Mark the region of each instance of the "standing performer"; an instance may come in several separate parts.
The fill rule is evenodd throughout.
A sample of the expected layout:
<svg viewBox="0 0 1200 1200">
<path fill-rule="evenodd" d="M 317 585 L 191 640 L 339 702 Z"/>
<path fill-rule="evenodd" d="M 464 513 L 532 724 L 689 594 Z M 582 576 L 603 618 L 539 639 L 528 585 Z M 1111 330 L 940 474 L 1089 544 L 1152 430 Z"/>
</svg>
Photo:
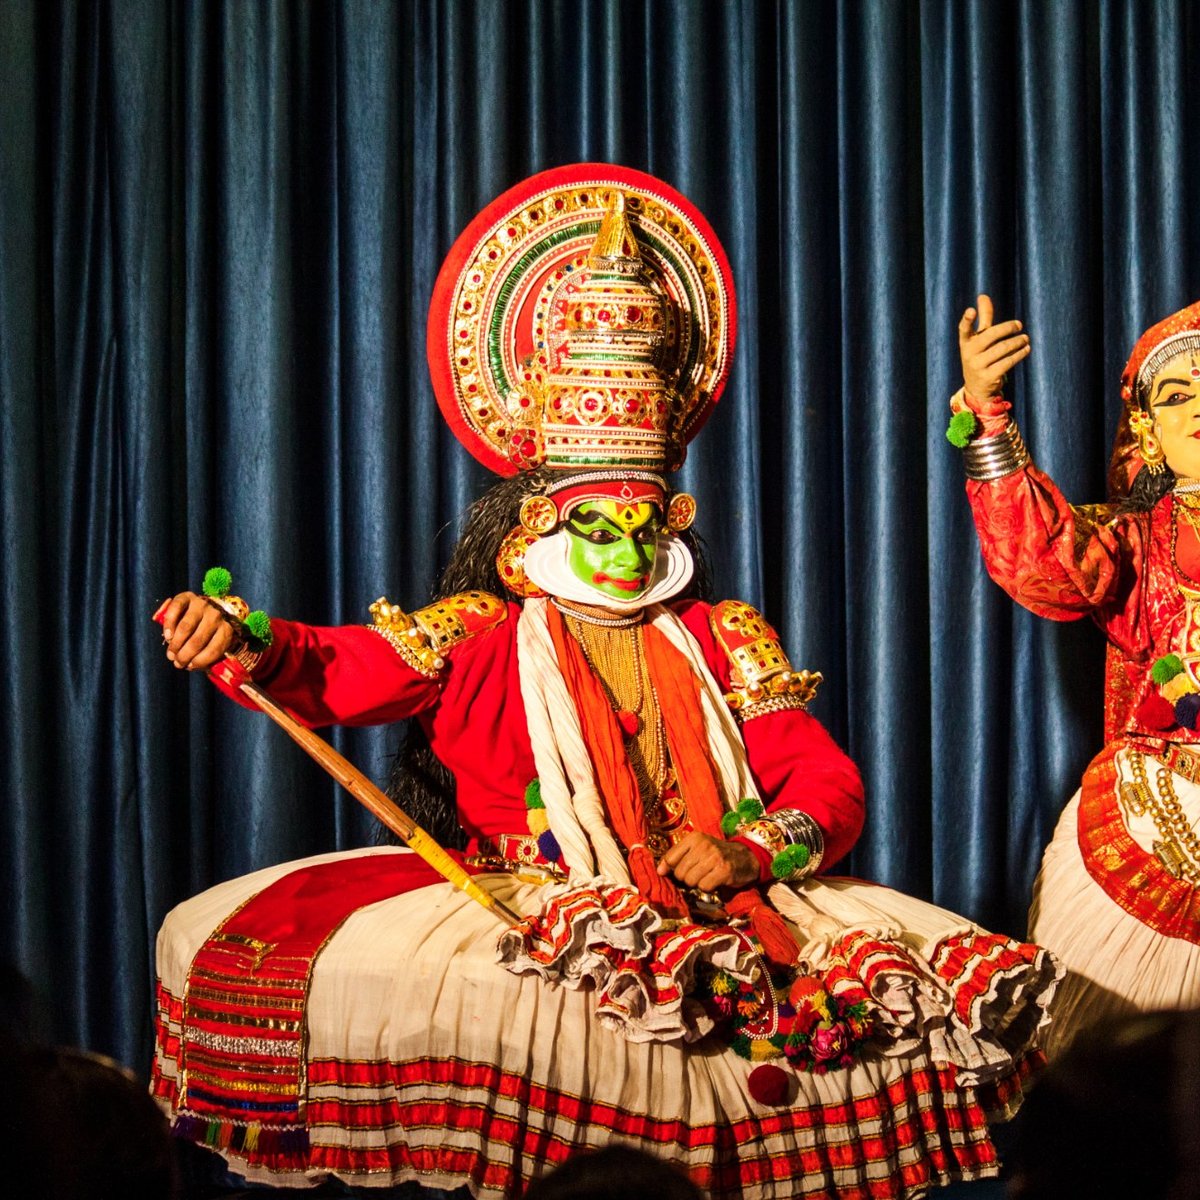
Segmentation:
<svg viewBox="0 0 1200 1200">
<path fill-rule="evenodd" d="M 1017 1106 L 1058 969 L 1048 954 L 881 887 L 816 875 L 848 852 L 864 819 L 859 773 L 805 708 L 821 677 L 792 669 L 772 627 L 748 604 L 687 598 L 695 565 L 686 534 L 697 504 L 665 482 L 719 397 L 733 352 L 734 298 L 728 263 L 710 227 L 683 197 L 650 175 L 587 163 L 539 174 L 491 203 L 458 239 L 437 281 L 430 318 L 429 353 L 439 404 L 457 437 L 505 480 L 474 506 L 439 600 L 411 615 L 380 599 L 368 627 L 318 628 L 255 616 L 213 575 L 204 596 L 181 593 L 160 614 L 174 664 L 203 669 L 237 701 L 246 676 L 310 725 L 416 720 L 450 774 L 474 883 L 526 918 L 513 929 L 402 850 L 353 851 L 282 865 L 216 887 L 171 912 L 159 937 L 158 1051 L 153 1086 L 179 1133 L 219 1150 L 247 1178 L 288 1186 L 328 1176 L 375 1186 L 409 1180 L 507 1198 L 577 1149 L 622 1141 L 677 1163 L 714 1197 L 911 1197 L 936 1183 L 996 1173 L 988 1122 Z"/>
<path fill-rule="evenodd" d="M 1110 504 L 1073 506 L 1031 462 L 1000 391 L 1006 371 L 1029 354 L 1029 340 L 1015 321 L 994 325 L 991 299 L 980 295 L 978 309 L 968 309 L 958 326 L 965 387 L 952 401 L 951 439 L 964 448 L 969 498 L 989 574 L 1016 600 L 1035 614 L 1062 621 L 1090 615 L 1108 636 L 1104 748 L 1085 771 L 1081 789 L 1066 807 L 1042 862 L 1030 915 L 1031 938 L 1055 951 L 1068 969 L 1055 1003 L 1047 1049 L 1056 1054 L 1088 1023 L 1123 1012 L 1200 1005 L 1200 745 L 1200 325 L 1200 302 L 1152 326 L 1136 343 L 1122 376 L 1123 413 L 1109 472 Z"/>
</svg>

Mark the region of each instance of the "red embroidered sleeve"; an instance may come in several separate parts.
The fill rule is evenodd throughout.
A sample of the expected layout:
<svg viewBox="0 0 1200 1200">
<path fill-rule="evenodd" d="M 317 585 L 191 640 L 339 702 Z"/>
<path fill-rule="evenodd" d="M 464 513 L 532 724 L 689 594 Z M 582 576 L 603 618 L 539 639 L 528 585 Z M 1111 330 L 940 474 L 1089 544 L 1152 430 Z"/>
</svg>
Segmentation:
<svg viewBox="0 0 1200 1200">
<path fill-rule="evenodd" d="M 410 717 L 432 706 L 438 698 L 443 676 L 424 674 L 403 658 L 386 638 L 367 626 L 317 627 L 273 618 L 271 624 L 274 641 L 253 670 L 253 679 L 310 728 L 333 724 L 363 725 L 387 723 Z M 209 676 L 220 691 L 246 707 L 255 708 L 237 689 L 241 667 L 214 671 Z"/>
<path fill-rule="evenodd" d="M 966 487 L 988 573 L 1013 599 L 1037 615 L 1056 620 L 1070 620 L 1093 614 L 1106 629 L 1118 613 L 1129 614 L 1136 606 L 1144 536 L 1143 525 L 1135 515 L 1116 515 L 1112 505 L 1072 506 L 1046 475 L 1031 465 L 1000 479 L 986 482 L 968 481 Z"/>
<path fill-rule="evenodd" d="M 745 721 L 740 728 L 748 759 L 768 811 L 789 807 L 805 811 L 817 821 L 826 842 L 822 870 L 827 869 L 847 854 L 861 833 L 865 814 L 863 787 L 857 767 L 815 718 L 798 707 L 783 707 Z M 732 664 L 729 655 L 718 646 L 710 626 L 710 606 L 697 602 L 677 605 L 676 612 L 697 639 L 718 682 L 727 690 L 732 686 Z M 764 851 L 756 851 L 765 882 L 771 879 L 769 857 Z"/>
<path fill-rule="evenodd" d="M 864 791 L 858 769 L 819 722 L 805 711 L 789 710 L 767 714 L 743 725 L 741 730 L 751 768 L 758 780 L 768 812 L 787 807 L 803 810 L 813 817 L 821 828 L 825 843 L 822 871 L 827 870 L 848 853 L 861 834 L 865 818 Z"/>
</svg>

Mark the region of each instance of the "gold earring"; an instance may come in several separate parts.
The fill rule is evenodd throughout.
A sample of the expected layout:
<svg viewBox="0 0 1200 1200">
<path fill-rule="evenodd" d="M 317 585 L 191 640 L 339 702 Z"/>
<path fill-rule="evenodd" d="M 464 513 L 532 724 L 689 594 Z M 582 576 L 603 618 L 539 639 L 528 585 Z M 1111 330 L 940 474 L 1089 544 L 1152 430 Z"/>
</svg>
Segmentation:
<svg viewBox="0 0 1200 1200">
<path fill-rule="evenodd" d="M 697 503 L 693 496 L 687 493 L 676 493 L 672 498 L 669 504 L 666 518 L 669 531 L 676 534 L 682 532 L 691 526 L 695 519 L 697 507 Z"/>
<path fill-rule="evenodd" d="M 1147 469 L 1154 475 L 1161 474 L 1165 469 L 1165 455 L 1160 442 L 1154 431 L 1154 420 L 1148 412 L 1139 411 L 1130 415 L 1129 424 L 1138 444 L 1140 455 Z"/>
</svg>

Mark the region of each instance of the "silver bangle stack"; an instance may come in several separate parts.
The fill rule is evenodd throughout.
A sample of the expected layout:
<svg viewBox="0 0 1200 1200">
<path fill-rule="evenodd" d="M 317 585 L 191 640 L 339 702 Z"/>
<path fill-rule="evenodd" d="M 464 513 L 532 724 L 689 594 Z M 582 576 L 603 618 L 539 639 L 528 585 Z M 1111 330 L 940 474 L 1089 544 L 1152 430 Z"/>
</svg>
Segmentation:
<svg viewBox="0 0 1200 1200">
<path fill-rule="evenodd" d="M 783 808 L 770 813 L 768 818 L 778 824 L 789 844 L 796 845 L 803 845 L 809 850 L 809 859 L 802 873 L 805 877 L 814 873 L 819 869 L 824 855 L 824 840 L 822 830 L 814 818 L 806 812 L 797 809 Z"/>
<path fill-rule="evenodd" d="M 1004 430 L 997 435 L 972 439 L 963 450 L 964 462 L 968 478 L 978 481 L 989 481 L 1002 478 L 1023 468 L 1029 461 L 1029 456 L 1017 426 L 1010 420 Z"/>
<path fill-rule="evenodd" d="M 820 867 L 824 852 L 823 834 L 815 819 L 805 812 L 793 809 L 780 809 L 740 824 L 733 835 L 755 843 L 772 856 L 772 872 L 777 879 L 786 882 L 796 882 L 814 873 Z M 807 856 L 802 865 L 790 868 L 788 851 L 796 845 L 805 847 Z"/>
</svg>

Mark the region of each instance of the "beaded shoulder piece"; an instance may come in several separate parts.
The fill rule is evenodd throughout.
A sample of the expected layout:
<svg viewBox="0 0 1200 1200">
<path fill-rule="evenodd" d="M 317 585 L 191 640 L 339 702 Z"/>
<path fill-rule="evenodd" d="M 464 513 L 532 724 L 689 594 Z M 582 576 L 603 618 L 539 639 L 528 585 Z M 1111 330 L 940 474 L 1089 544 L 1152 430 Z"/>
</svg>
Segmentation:
<svg viewBox="0 0 1200 1200">
<path fill-rule="evenodd" d="M 755 608 L 740 601 L 726 600 L 714 606 L 710 613 L 710 623 L 716 641 L 730 660 L 732 690 L 724 697 L 739 722 L 786 709 L 805 709 L 824 677 L 819 672 L 793 671 L 775 630 Z"/>
<path fill-rule="evenodd" d="M 409 614 L 382 597 L 369 607 L 374 624 L 368 627 L 386 639 L 409 666 L 428 677 L 435 678 L 445 666 L 449 651 L 458 644 L 495 627 L 507 619 L 507 606 L 503 600 L 492 594 L 480 591 L 467 591 L 447 598 Z"/>
</svg>

